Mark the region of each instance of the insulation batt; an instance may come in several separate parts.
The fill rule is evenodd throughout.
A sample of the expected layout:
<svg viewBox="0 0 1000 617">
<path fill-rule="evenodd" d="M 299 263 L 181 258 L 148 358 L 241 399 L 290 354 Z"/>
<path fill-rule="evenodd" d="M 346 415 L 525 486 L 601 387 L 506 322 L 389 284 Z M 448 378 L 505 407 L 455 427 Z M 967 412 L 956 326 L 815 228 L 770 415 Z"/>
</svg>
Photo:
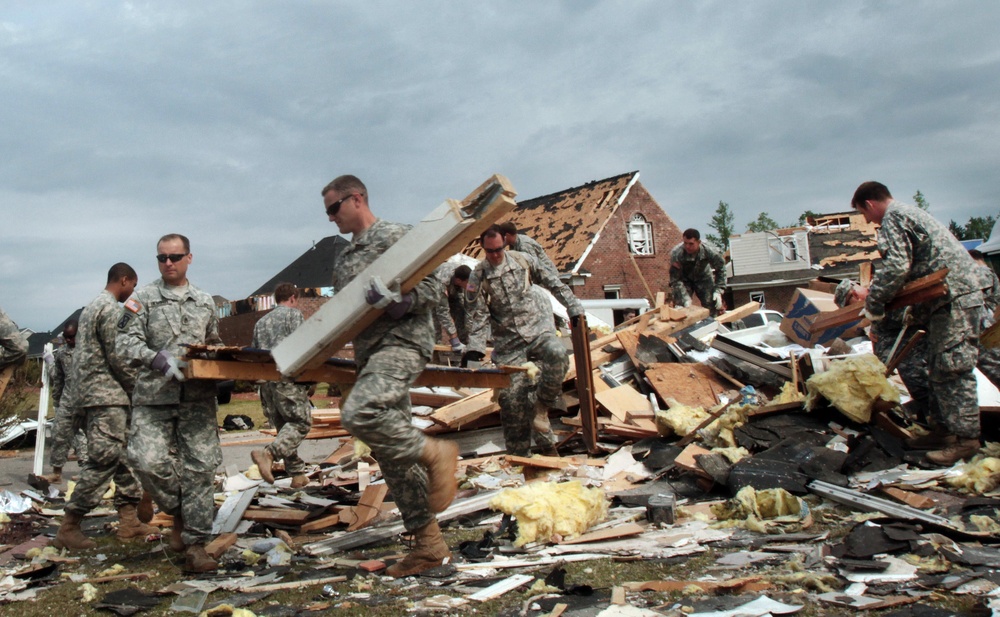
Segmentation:
<svg viewBox="0 0 1000 617">
<path fill-rule="evenodd" d="M 829 370 L 811 376 L 806 383 L 808 394 L 805 403 L 805 409 L 811 410 L 819 406 L 821 397 L 826 399 L 837 409 L 855 421 L 862 423 L 869 423 L 871 415 L 873 402 L 878 399 L 896 403 L 900 402 L 900 393 L 885 377 L 885 367 L 874 355 L 866 354 L 832 362 Z"/>
<path fill-rule="evenodd" d="M 579 480 L 561 483 L 536 482 L 517 488 L 504 489 L 490 501 L 490 507 L 515 517 L 518 524 L 518 536 L 514 544 L 518 547 L 537 541 L 547 541 L 555 535 L 565 538 L 575 537 L 606 517 L 608 506 L 604 492 L 598 488 L 585 488 Z"/>
<path fill-rule="evenodd" d="M 976 494 L 983 494 L 994 490 L 1000 483 L 1000 459 L 991 457 L 983 457 L 974 460 L 964 465 L 960 476 L 948 479 L 948 483 L 952 486 Z"/>
</svg>

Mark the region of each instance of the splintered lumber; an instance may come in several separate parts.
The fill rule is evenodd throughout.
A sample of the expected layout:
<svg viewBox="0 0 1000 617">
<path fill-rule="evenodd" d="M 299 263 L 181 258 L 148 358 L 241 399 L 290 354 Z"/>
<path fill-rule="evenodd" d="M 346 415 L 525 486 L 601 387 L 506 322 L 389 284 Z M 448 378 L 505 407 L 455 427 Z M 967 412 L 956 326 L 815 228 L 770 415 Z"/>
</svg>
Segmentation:
<svg viewBox="0 0 1000 617">
<path fill-rule="evenodd" d="M 300 533 L 307 534 L 334 526 L 340 523 L 340 518 L 339 514 L 330 514 L 302 524 L 299 529 Z"/>
<path fill-rule="evenodd" d="M 397 283 L 401 292 L 407 293 L 449 257 L 459 252 L 491 224 L 515 208 L 516 191 L 505 177 L 495 174 L 461 201 L 447 200 L 435 209 L 328 301 L 319 310 L 281 342 L 272 352 L 279 371 L 287 377 L 298 377 L 305 369 L 316 368 L 377 319 L 383 311 L 372 307 L 365 299 L 365 293 L 373 276 L 377 276 L 389 286 Z"/>
<path fill-rule="evenodd" d="M 492 400 L 494 392 L 490 390 L 484 391 L 439 408 L 428 417 L 435 422 L 449 428 L 456 428 L 482 417 L 499 411 L 499 404 Z"/>
<path fill-rule="evenodd" d="M 366 526 L 378 516 L 380 508 L 384 499 L 388 492 L 388 486 L 385 482 L 377 484 L 371 484 L 366 487 L 357 505 L 352 508 L 353 512 L 356 517 L 354 522 L 349 526 L 348 531 L 354 531 Z"/>
<path fill-rule="evenodd" d="M 580 405 L 580 415 L 582 423 L 582 437 L 588 452 L 594 454 L 598 451 L 597 444 L 597 421 L 594 379 L 590 343 L 588 339 L 589 331 L 585 315 L 571 318 L 571 337 L 573 345 L 575 365 L 577 369 L 576 381 L 577 393 Z"/>
<path fill-rule="evenodd" d="M 534 577 L 526 574 L 515 574 L 492 585 L 467 596 L 468 599 L 484 602 L 491 600 L 510 591 L 526 584 L 534 579 Z"/>
<path fill-rule="evenodd" d="M 945 268 L 929 275 L 910 282 L 903 286 L 886 306 L 887 311 L 936 299 L 946 295 L 948 290 L 945 280 L 949 270 Z M 815 320 L 809 327 L 810 334 L 819 332 L 857 320 L 866 303 L 862 301 L 834 311 L 827 312 Z"/>
<path fill-rule="evenodd" d="M 709 309 L 702 307 L 691 307 L 680 309 L 674 309 L 682 312 L 686 315 L 683 319 L 677 320 L 665 320 L 661 319 L 649 327 L 662 334 L 671 334 L 695 324 L 709 317 L 710 313 Z"/>
<path fill-rule="evenodd" d="M 309 512 L 305 510 L 292 509 L 288 508 L 248 508 L 243 514 L 243 519 L 251 521 L 284 524 L 298 525 L 304 522 L 309 516 Z"/>
<path fill-rule="evenodd" d="M 506 457 L 509 463 L 513 465 L 529 466 L 550 469 L 564 469 L 580 463 L 571 458 L 547 456 L 539 456 L 527 457 L 512 455 L 507 455 Z"/>
<path fill-rule="evenodd" d="M 633 364 L 638 367 L 641 364 L 636 355 L 639 342 L 639 335 L 636 330 L 630 329 L 616 332 L 618 340 L 631 359 Z"/>
<path fill-rule="evenodd" d="M 788 381 L 792 376 L 791 368 L 785 365 L 782 361 L 756 349 L 720 334 L 712 340 L 711 347 L 729 355 L 776 374 Z"/>
<path fill-rule="evenodd" d="M 307 579 L 299 578 L 294 581 L 264 585 L 248 586 L 238 587 L 238 591 L 242 593 L 268 593 L 278 591 L 293 589 L 297 589 L 311 586 L 332 584 L 346 581 L 348 577 L 342 575 L 313 579 Z"/>
<path fill-rule="evenodd" d="M 715 318 L 719 323 L 732 323 L 760 310 L 760 302 L 750 302 L 723 313 Z"/>
<path fill-rule="evenodd" d="M 519 367 L 503 367 L 472 369 L 428 364 L 413 386 L 437 386 L 491 388 L 502 388 L 510 385 L 510 374 L 526 370 Z M 184 372 L 188 379 L 267 381 L 281 381 L 283 377 L 272 362 L 243 362 L 227 360 L 188 358 Z M 296 381 L 347 384 L 355 383 L 357 377 L 354 362 L 350 360 L 330 359 L 336 365 L 326 364 L 303 371 Z"/>
<path fill-rule="evenodd" d="M 647 410 L 651 407 L 649 400 L 630 385 L 625 384 L 595 394 L 596 399 L 619 423 L 626 423 L 629 412 L 637 410 Z"/>
<path fill-rule="evenodd" d="M 205 552 L 214 559 L 218 559 L 229 548 L 235 544 L 238 539 L 238 533 L 230 532 L 219 535 L 205 546 Z"/>
<path fill-rule="evenodd" d="M 718 394 L 732 388 L 729 384 L 723 382 L 711 367 L 702 364 L 684 363 L 656 363 L 647 368 L 645 375 L 651 386 L 664 401 L 672 399 L 684 405 L 707 408 L 715 406 L 718 401 Z"/>
</svg>

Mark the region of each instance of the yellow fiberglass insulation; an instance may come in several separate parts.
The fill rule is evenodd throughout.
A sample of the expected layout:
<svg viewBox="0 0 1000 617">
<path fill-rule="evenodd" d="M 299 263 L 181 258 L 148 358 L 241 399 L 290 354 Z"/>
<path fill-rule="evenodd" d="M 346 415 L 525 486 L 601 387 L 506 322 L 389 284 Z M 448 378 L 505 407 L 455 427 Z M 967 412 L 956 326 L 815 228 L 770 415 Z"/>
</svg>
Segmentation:
<svg viewBox="0 0 1000 617">
<path fill-rule="evenodd" d="M 983 494 L 993 490 L 1000 484 L 1000 459 L 991 457 L 981 457 L 973 460 L 963 466 L 961 475 L 946 480 L 952 486 L 976 494 Z"/>
<path fill-rule="evenodd" d="M 792 382 L 788 380 L 782 387 L 777 397 L 776 397 L 770 402 L 773 404 L 782 404 L 800 401 L 805 397 L 798 390 Z"/>
<path fill-rule="evenodd" d="M 874 355 L 865 354 L 831 362 L 829 370 L 811 376 L 806 383 L 808 393 L 805 403 L 805 409 L 811 410 L 818 406 L 821 397 L 826 399 L 837 409 L 857 422 L 868 423 L 871 416 L 873 402 L 878 399 L 896 403 L 900 402 L 899 392 L 885 377 L 885 367 Z"/>
<path fill-rule="evenodd" d="M 723 503 L 712 505 L 711 510 L 719 520 L 742 520 L 747 521 L 769 519 L 785 516 L 798 516 L 801 512 L 801 500 L 783 489 L 777 488 L 757 491 L 751 486 L 746 486 L 739 491 L 735 497 Z"/>
<path fill-rule="evenodd" d="M 718 447 L 736 447 L 736 442 L 734 430 L 747 422 L 746 411 L 753 408 L 752 406 L 738 405 L 731 405 L 721 416 L 710 424 L 702 431 L 708 444 Z"/>
<path fill-rule="evenodd" d="M 660 436 L 685 436 L 697 428 L 703 421 L 709 417 L 709 413 L 700 407 L 691 407 L 680 403 L 673 399 L 666 399 L 668 407 L 667 411 L 659 410 L 655 412 L 655 423 Z"/>
<path fill-rule="evenodd" d="M 556 535 L 566 538 L 574 537 L 583 533 L 594 524 L 603 520 L 607 514 L 608 505 L 603 491 L 598 488 L 586 488 L 577 480 L 562 483 L 546 482 L 534 482 L 521 487 L 504 489 L 490 501 L 490 507 L 515 517 L 518 524 L 518 536 L 514 544 L 519 547 L 531 542 L 546 541 Z"/>
</svg>

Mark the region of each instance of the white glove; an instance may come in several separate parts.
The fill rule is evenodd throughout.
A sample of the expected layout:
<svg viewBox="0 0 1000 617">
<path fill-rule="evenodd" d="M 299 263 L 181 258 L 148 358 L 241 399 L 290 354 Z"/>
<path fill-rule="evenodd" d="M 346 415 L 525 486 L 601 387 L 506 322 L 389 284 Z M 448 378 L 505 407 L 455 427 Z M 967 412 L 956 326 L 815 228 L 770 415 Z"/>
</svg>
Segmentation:
<svg viewBox="0 0 1000 617">
<path fill-rule="evenodd" d="M 54 362 L 54 354 L 50 351 L 46 351 L 43 355 L 43 360 L 46 367 L 52 366 Z"/>
<path fill-rule="evenodd" d="M 724 303 L 722 293 L 719 291 L 715 291 L 713 295 L 713 299 L 716 310 L 720 310 L 724 307 Z"/>
<path fill-rule="evenodd" d="M 875 315 L 869 312 L 868 308 L 864 308 L 859 314 L 860 317 L 867 319 L 873 323 L 883 320 L 886 316 L 883 314 L 879 315 Z"/>
<path fill-rule="evenodd" d="M 386 286 L 380 277 L 376 275 L 371 277 L 366 295 L 366 300 L 369 304 L 378 309 L 384 309 L 393 303 L 399 303 L 402 299 L 401 294 L 397 291 L 393 291 Z"/>
<path fill-rule="evenodd" d="M 460 339 L 456 335 L 455 337 L 451 337 L 450 342 L 452 352 L 459 353 L 465 351 L 465 345 L 461 343 Z"/>
</svg>

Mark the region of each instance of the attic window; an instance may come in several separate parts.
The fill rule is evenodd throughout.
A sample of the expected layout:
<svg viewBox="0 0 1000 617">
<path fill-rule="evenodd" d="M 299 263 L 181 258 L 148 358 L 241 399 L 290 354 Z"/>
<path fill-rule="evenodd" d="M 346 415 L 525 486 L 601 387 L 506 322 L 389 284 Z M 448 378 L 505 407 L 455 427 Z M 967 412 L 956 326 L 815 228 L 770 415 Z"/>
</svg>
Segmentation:
<svg viewBox="0 0 1000 617">
<path fill-rule="evenodd" d="M 799 260 L 799 253 L 797 239 L 794 237 L 779 237 L 775 236 L 768 239 L 770 263 L 775 264 L 793 262 Z"/>
<path fill-rule="evenodd" d="M 652 226 L 643 215 L 636 213 L 631 216 L 628 227 L 628 235 L 630 250 L 633 254 L 640 255 L 654 255 L 654 249 L 652 231 Z"/>
</svg>

